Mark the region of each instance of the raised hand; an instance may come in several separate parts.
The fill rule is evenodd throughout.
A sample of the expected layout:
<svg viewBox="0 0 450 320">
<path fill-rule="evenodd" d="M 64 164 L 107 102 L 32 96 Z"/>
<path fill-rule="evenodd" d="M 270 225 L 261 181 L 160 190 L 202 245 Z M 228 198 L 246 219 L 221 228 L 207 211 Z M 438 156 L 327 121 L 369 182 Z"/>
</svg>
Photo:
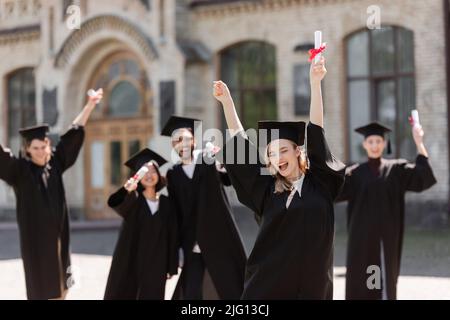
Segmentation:
<svg viewBox="0 0 450 320">
<path fill-rule="evenodd" d="M 97 90 L 95 95 L 91 96 L 89 96 L 87 104 L 85 106 L 78 116 L 77 116 L 73 122 L 73 125 L 81 126 L 85 126 L 92 112 L 95 108 L 96 104 L 100 102 L 103 97 L 103 89 L 99 88 L 101 89 Z"/>
<path fill-rule="evenodd" d="M 233 136 L 239 132 L 243 131 L 243 127 L 241 123 L 232 99 L 230 91 L 227 86 L 223 81 L 214 81 L 213 86 L 213 94 L 216 99 L 222 104 L 226 121 L 231 135 Z"/>
<path fill-rule="evenodd" d="M 428 153 L 425 147 L 423 140 L 424 135 L 424 131 L 421 125 L 420 124 L 416 125 L 414 123 L 413 119 L 409 116 L 409 121 L 412 127 L 412 132 L 415 144 L 416 144 L 417 149 L 418 153 L 425 156 L 426 157 L 428 157 Z"/>
<path fill-rule="evenodd" d="M 94 106 L 98 104 L 102 100 L 103 96 L 103 89 L 101 88 L 96 91 L 96 95 L 92 96 L 89 96 L 89 100 L 88 103 L 94 105 Z"/>
<path fill-rule="evenodd" d="M 311 64 L 310 71 L 310 81 L 313 83 L 320 83 L 320 82 L 325 76 L 327 72 L 325 65 L 325 59 L 322 55 L 321 58 L 319 62 L 314 64 L 314 60 Z"/>
<path fill-rule="evenodd" d="M 418 146 L 422 144 L 423 144 L 424 131 L 421 125 L 416 125 L 412 127 L 412 132 L 415 143 Z"/>
<path fill-rule="evenodd" d="M 130 179 L 125 183 L 124 188 L 130 193 L 136 190 L 138 186 L 138 184 L 132 179 Z"/>
<path fill-rule="evenodd" d="M 224 103 L 229 102 L 232 98 L 229 90 L 226 84 L 222 81 L 214 81 L 213 84 L 213 94 L 216 99 L 222 103 Z"/>
</svg>

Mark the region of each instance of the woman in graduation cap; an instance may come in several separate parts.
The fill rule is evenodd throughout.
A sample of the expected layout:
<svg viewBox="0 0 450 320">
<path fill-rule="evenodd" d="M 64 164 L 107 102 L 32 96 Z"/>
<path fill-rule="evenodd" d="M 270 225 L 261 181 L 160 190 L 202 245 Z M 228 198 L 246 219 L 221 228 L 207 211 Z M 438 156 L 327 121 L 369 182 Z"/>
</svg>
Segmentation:
<svg viewBox="0 0 450 320">
<path fill-rule="evenodd" d="M 182 299 L 191 300 L 212 299 L 217 298 L 227 300 L 238 299 L 242 293 L 245 269 L 246 256 L 241 238 L 230 207 L 223 185 L 231 185 L 227 175 L 216 162 L 213 156 L 213 152 L 204 152 L 196 150 L 195 129 L 201 122 L 195 119 L 172 116 L 162 131 L 162 135 L 171 137 L 173 149 L 182 161 L 167 172 L 169 197 L 173 200 L 179 223 L 179 245 L 182 249 L 184 254 L 184 264 L 175 296 Z"/>
<path fill-rule="evenodd" d="M 363 147 L 367 153 L 368 161 L 350 166 L 346 171 L 346 178 L 344 186 L 337 200 L 342 201 L 348 200 L 348 208 L 347 226 L 349 234 L 347 252 L 346 299 L 396 299 L 396 289 L 397 281 L 400 271 L 400 265 L 404 226 L 404 219 L 405 193 L 409 191 L 420 192 L 431 187 L 436 181 L 428 161 L 428 154 L 423 142 L 424 131 L 420 125 L 414 126 L 412 130 L 418 153 L 415 163 L 410 163 L 402 159 L 395 159 L 389 160 L 382 157 L 386 144 L 389 152 L 390 146 L 385 139 L 385 135 L 392 130 L 380 124 L 375 122 L 354 130 L 364 136 Z M 372 275 L 376 277 L 381 277 L 381 281 L 368 281 Z M 374 274 L 372 266 L 380 267 L 378 274 Z"/>
<path fill-rule="evenodd" d="M 49 126 L 45 125 L 21 129 L 20 133 L 24 142 L 21 156 L 17 158 L 7 149 L 0 146 L 0 178 L 13 187 L 16 197 L 16 208 L 27 291 L 28 299 L 60 299 L 65 297 L 68 288 L 67 281 L 69 275 L 66 271 L 70 265 L 69 240 L 69 217 L 62 177 L 63 173 L 75 163 L 84 140 L 84 126 L 93 110 L 102 97 L 101 88 L 95 97 L 90 97 L 88 102 L 80 114 L 73 122 L 71 127 L 61 138 L 53 151 L 48 136 Z"/>
<path fill-rule="evenodd" d="M 175 213 L 167 196 L 160 194 L 161 189 L 165 188 L 165 179 L 160 175 L 159 167 L 165 164 L 166 160 L 156 153 L 148 149 L 143 149 L 124 164 L 134 172 L 138 172 L 145 165 L 149 170 L 138 184 L 132 178 L 126 182 L 124 186 L 111 196 L 108 201 L 108 205 L 116 211 L 124 219 L 113 257 L 105 294 L 105 300 L 164 300 L 166 279 L 177 273 L 178 265 L 177 228 Z"/>
<path fill-rule="evenodd" d="M 334 223 L 333 202 L 344 180 L 343 164 L 333 157 L 326 142 L 323 126 L 323 108 L 321 92 L 321 81 L 326 73 L 323 57 L 317 64 L 312 64 L 310 73 L 311 91 L 310 121 L 307 126 L 306 149 L 301 148 L 305 139 L 305 122 L 295 122 L 259 121 L 259 143 L 264 151 L 264 157 L 269 174 L 263 170 L 263 166 L 256 160 L 257 149 L 247 138 L 237 114 L 230 92 L 226 85 L 220 81 L 214 83 L 214 96 L 222 103 L 225 116 L 232 138 L 227 142 L 224 152 L 225 166 L 238 195 L 238 199 L 255 213 L 260 229 L 252 252 L 248 260 L 245 284 L 242 299 L 333 299 L 333 249 Z M 233 150 L 235 155 L 245 161 L 236 163 Z M 268 145 L 263 145 L 264 135 L 267 134 Z"/>
</svg>

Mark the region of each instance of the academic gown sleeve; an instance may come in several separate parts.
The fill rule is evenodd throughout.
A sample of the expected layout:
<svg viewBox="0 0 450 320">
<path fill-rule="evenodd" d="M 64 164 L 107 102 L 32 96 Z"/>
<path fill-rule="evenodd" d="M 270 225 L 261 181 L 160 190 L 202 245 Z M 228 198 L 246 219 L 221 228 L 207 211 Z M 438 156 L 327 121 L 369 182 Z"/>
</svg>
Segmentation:
<svg viewBox="0 0 450 320">
<path fill-rule="evenodd" d="M 177 196 L 175 184 L 176 182 L 173 176 L 174 173 L 173 168 L 168 170 L 166 174 L 167 184 L 167 189 L 169 196 L 169 200 L 171 204 L 171 209 L 172 219 L 175 219 L 177 226 L 176 235 L 174 235 L 176 241 L 175 245 L 177 249 L 182 247 L 181 241 L 182 237 L 181 235 L 182 217 L 182 212 L 180 207 L 180 202 Z M 178 266 L 178 260 L 177 263 Z"/>
<path fill-rule="evenodd" d="M 219 172 L 219 174 L 221 181 L 224 186 L 230 186 L 232 185 L 228 173 L 224 172 Z"/>
<path fill-rule="evenodd" d="M 431 187 L 437 182 L 432 169 L 429 163 L 428 158 L 422 155 L 417 155 L 415 163 L 409 163 L 405 160 L 400 163 L 398 167 L 400 174 L 401 184 L 404 191 L 409 191 L 420 192 L 425 190 Z"/>
<path fill-rule="evenodd" d="M 71 167 L 75 163 L 80 151 L 83 144 L 85 135 L 84 131 L 84 127 L 80 126 L 72 126 L 65 134 L 61 136 L 60 140 L 56 147 L 55 156 L 58 160 L 61 165 L 63 171 L 64 171 Z"/>
<path fill-rule="evenodd" d="M 15 185 L 19 170 L 18 165 L 18 160 L 12 153 L 9 149 L 4 148 L 0 144 L 0 179 L 4 181 L 11 186 Z"/>
<path fill-rule="evenodd" d="M 108 206 L 110 207 L 117 213 L 125 219 L 129 218 L 128 217 L 136 208 L 138 196 L 138 192 L 134 191 L 130 193 L 124 188 L 122 187 L 115 193 L 110 196 L 108 200 Z"/>
<path fill-rule="evenodd" d="M 352 196 L 354 193 L 355 187 L 354 182 L 354 178 L 352 174 L 353 168 L 348 166 L 345 170 L 345 175 L 344 182 L 341 189 L 338 195 L 335 200 L 336 202 L 340 202 L 347 201 L 351 200 Z"/>
<path fill-rule="evenodd" d="M 178 246 L 178 225 L 176 213 L 174 209 L 174 205 L 169 198 L 167 202 L 169 207 L 168 212 L 168 217 L 167 221 L 168 225 L 168 269 L 167 273 L 170 275 L 176 275 L 178 272 L 179 256 L 178 251 L 179 253 Z"/>
<path fill-rule="evenodd" d="M 229 140 L 224 147 L 220 156 L 221 162 L 225 164 L 226 169 L 231 182 L 236 192 L 240 202 L 255 212 L 258 221 L 262 214 L 264 205 L 264 201 L 270 191 L 270 186 L 274 179 L 269 175 L 263 175 L 261 171 L 263 167 L 257 158 L 257 163 L 250 163 L 249 158 L 249 154 L 258 155 L 257 148 L 245 137 L 240 133 Z M 243 164 L 237 162 L 237 158 L 243 155 L 238 153 L 245 151 L 245 160 Z M 233 152 L 234 149 L 234 161 L 229 161 L 227 154 L 229 152 Z M 246 149 L 241 149 L 243 147 Z"/>
<path fill-rule="evenodd" d="M 332 201 L 334 201 L 338 195 L 344 182 L 345 170 L 345 165 L 333 156 L 331 153 L 326 140 L 323 128 L 310 122 L 309 121 L 307 128 L 307 153 L 310 165 L 309 169 L 311 173 L 321 184 L 328 193 Z"/>
<path fill-rule="evenodd" d="M 214 156 L 210 156 L 206 154 L 203 154 L 203 158 L 204 162 L 212 166 L 214 166 L 217 172 L 219 178 L 221 182 L 224 186 L 231 186 L 231 182 L 226 171 L 225 167 L 217 160 L 215 154 Z M 220 158 L 220 152 L 218 157 Z"/>
<path fill-rule="evenodd" d="M 220 163 L 217 161 L 215 162 L 217 173 L 218 171 L 219 176 L 221 181 L 224 186 L 231 186 L 231 181 L 229 177 L 225 167 Z"/>
<path fill-rule="evenodd" d="M 176 182 L 173 176 L 174 173 L 173 168 L 168 170 L 166 174 L 167 184 L 167 189 L 169 196 L 170 202 L 172 203 L 171 208 L 171 210 L 175 212 L 177 219 L 178 222 L 179 220 L 179 225 L 181 225 L 181 209 L 178 204 L 179 202 L 176 195 L 176 191 L 175 184 Z"/>
</svg>

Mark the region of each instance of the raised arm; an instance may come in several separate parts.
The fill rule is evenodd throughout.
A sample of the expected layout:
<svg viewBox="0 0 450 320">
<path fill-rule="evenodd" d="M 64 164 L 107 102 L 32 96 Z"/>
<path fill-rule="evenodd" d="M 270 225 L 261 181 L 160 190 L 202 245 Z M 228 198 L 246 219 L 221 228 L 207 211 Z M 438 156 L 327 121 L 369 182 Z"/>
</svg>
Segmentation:
<svg viewBox="0 0 450 320">
<path fill-rule="evenodd" d="M 345 165 L 332 154 L 325 137 L 325 133 L 323 127 L 323 105 L 321 89 L 321 83 L 327 72 L 325 65 L 325 59 L 321 56 L 321 60 L 317 63 L 312 62 L 310 70 L 311 93 L 310 122 L 307 127 L 307 152 L 310 163 L 310 169 L 314 176 L 321 181 L 325 189 L 329 191 L 330 196 L 333 201 L 336 198 L 341 188 L 344 181 L 345 169 Z"/>
<path fill-rule="evenodd" d="M 19 160 L 15 158 L 11 151 L 7 149 L 0 145 L 0 179 L 5 181 L 7 183 L 12 186 L 15 184 L 18 172 L 19 172 L 18 162 Z"/>
<path fill-rule="evenodd" d="M 81 112 L 75 119 L 72 124 L 75 126 L 85 126 L 92 112 L 95 108 L 95 107 L 101 100 L 103 96 L 103 89 L 99 89 L 96 93 L 97 93 L 97 95 L 93 97 L 89 97 L 87 104 L 86 104 Z"/>
<path fill-rule="evenodd" d="M 224 82 L 220 81 L 214 81 L 213 92 L 214 97 L 222 104 L 226 121 L 232 137 L 239 132 L 243 132 L 244 130 L 240 120 L 237 113 L 234 103 L 229 90 L 227 86 Z"/>
<path fill-rule="evenodd" d="M 418 154 L 428 158 L 428 153 L 425 147 L 423 139 L 424 135 L 424 131 L 422 127 L 423 126 L 417 125 L 419 126 L 413 126 L 412 128 L 412 132 L 415 144 L 416 144 Z"/>
<path fill-rule="evenodd" d="M 433 186 L 436 182 L 435 176 L 428 160 L 428 153 L 423 143 L 424 131 L 420 125 L 418 126 L 413 126 L 412 131 L 413 137 L 417 148 L 418 154 L 414 164 L 405 162 L 400 163 L 401 181 L 405 191 L 410 191 L 421 192 Z"/>
<path fill-rule="evenodd" d="M 217 80 L 214 84 L 214 97 L 221 102 L 232 138 L 225 144 L 221 154 L 223 158 L 221 163 L 225 164 L 226 170 L 240 202 L 250 208 L 256 215 L 257 222 L 259 221 L 263 213 L 264 200 L 269 189 L 272 179 L 269 175 L 261 174 L 262 164 L 257 161 L 251 161 L 252 157 L 249 155 L 254 155 L 253 160 L 257 160 L 258 150 L 246 136 L 242 125 L 236 111 L 230 92 L 225 83 Z"/>
<path fill-rule="evenodd" d="M 129 179 L 123 187 L 109 197 L 108 202 L 108 206 L 112 208 L 116 212 L 126 220 L 131 212 L 135 210 L 135 207 L 137 203 L 138 196 L 137 187 L 138 187 L 137 183 L 131 183 Z"/>
<path fill-rule="evenodd" d="M 321 82 L 325 75 L 327 71 L 325 67 L 325 60 L 323 55 L 318 63 L 314 63 L 314 59 L 311 64 L 310 71 L 311 98 L 310 111 L 310 122 L 323 128 L 323 104 L 321 88 Z"/>
<path fill-rule="evenodd" d="M 64 171 L 71 167 L 75 163 L 83 144 L 84 140 L 84 127 L 91 113 L 95 107 L 97 103 L 101 100 L 102 96 L 102 89 L 99 89 L 96 97 L 90 97 L 88 102 L 81 112 L 73 122 L 71 128 L 63 135 L 62 135 L 60 140 L 56 147 L 55 155 L 61 165 L 61 167 Z"/>
</svg>

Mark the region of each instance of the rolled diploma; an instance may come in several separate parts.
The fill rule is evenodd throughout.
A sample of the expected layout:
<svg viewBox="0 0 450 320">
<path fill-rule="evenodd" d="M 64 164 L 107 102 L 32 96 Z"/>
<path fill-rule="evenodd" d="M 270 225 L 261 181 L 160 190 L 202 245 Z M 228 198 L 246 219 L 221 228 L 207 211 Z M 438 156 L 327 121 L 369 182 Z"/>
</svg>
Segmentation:
<svg viewBox="0 0 450 320">
<path fill-rule="evenodd" d="M 411 111 L 411 116 L 413 120 L 413 125 L 416 126 L 420 126 L 419 115 L 418 110 L 415 109 Z"/>
<path fill-rule="evenodd" d="M 94 89 L 89 89 L 87 93 L 88 96 L 90 97 L 94 97 L 98 94 L 97 93 Z"/>
<path fill-rule="evenodd" d="M 135 175 L 130 179 L 132 183 L 138 183 L 146 174 L 149 170 L 146 166 L 142 166 Z"/>
<path fill-rule="evenodd" d="M 321 47 L 322 43 L 322 32 L 320 31 L 316 31 L 314 32 L 315 44 L 315 49 L 319 49 Z M 313 62 L 318 63 L 320 61 L 321 55 L 320 53 L 315 56 L 315 61 Z"/>
</svg>

